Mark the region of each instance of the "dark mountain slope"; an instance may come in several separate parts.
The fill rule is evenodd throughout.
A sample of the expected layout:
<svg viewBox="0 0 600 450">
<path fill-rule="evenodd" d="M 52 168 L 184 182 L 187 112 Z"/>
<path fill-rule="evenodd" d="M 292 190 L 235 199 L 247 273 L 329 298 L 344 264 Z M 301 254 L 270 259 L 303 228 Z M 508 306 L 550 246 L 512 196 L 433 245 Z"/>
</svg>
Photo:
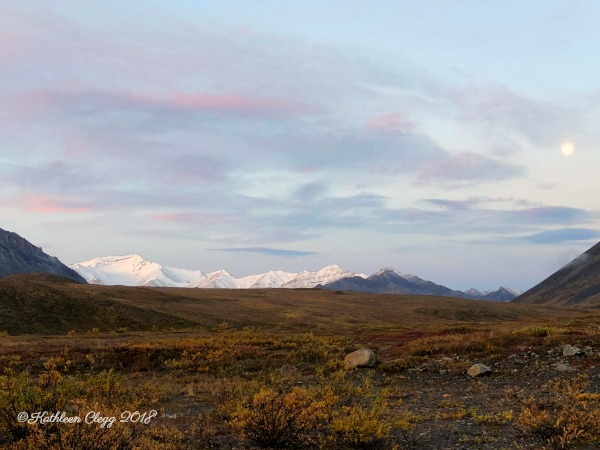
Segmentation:
<svg viewBox="0 0 600 450">
<path fill-rule="evenodd" d="M 334 290 L 349 290 L 361 292 L 380 293 L 410 294 L 421 295 L 431 295 L 455 297 L 465 297 L 464 293 L 460 291 L 455 291 L 440 285 L 427 281 L 415 276 L 403 276 L 392 269 L 383 269 L 365 279 L 360 277 L 349 277 L 324 285 L 316 286 L 319 288 Z"/>
<path fill-rule="evenodd" d="M 383 269 L 367 278 L 356 277 L 346 277 L 334 282 L 323 285 L 318 285 L 317 288 L 343 291 L 347 290 L 350 291 L 374 293 L 387 293 L 421 295 L 430 295 L 448 297 L 465 298 L 498 301 L 509 301 L 515 298 L 515 294 L 504 288 L 499 289 L 486 294 L 473 290 L 466 292 L 451 289 L 445 286 L 437 284 L 431 281 L 425 280 L 413 275 L 401 274 L 392 269 Z"/>
<path fill-rule="evenodd" d="M 68 278 L 81 283 L 85 283 L 85 280 L 76 272 L 60 262 L 57 258 L 48 255 L 42 251 L 42 249 L 35 246 L 17 234 L 0 229 L 0 278 L 12 275 L 31 273 L 42 273 L 56 275 Z"/>
<path fill-rule="evenodd" d="M 571 306 L 586 308 L 592 307 L 596 308 L 600 307 L 600 243 L 598 243 L 540 283 L 516 298 L 514 302 L 521 303 L 544 304 L 552 305 Z"/>
</svg>

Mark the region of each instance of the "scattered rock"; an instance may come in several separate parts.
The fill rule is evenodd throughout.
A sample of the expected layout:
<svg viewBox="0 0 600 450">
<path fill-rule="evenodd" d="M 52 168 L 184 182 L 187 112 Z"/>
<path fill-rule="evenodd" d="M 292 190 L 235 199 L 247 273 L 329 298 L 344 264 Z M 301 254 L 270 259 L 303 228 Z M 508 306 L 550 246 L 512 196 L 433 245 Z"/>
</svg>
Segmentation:
<svg viewBox="0 0 600 450">
<path fill-rule="evenodd" d="M 492 370 L 491 368 L 485 365 L 480 363 L 476 363 L 468 369 L 467 374 L 472 377 L 477 377 L 486 375 L 491 374 Z"/>
<path fill-rule="evenodd" d="M 439 372 L 440 375 L 445 375 L 449 372 L 445 369 L 440 369 Z"/>
<path fill-rule="evenodd" d="M 347 355 L 344 360 L 344 366 L 345 370 L 350 370 L 361 367 L 372 367 L 376 364 L 376 359 L 375 355 L 373 351 L 369 349 L 361 349 L 353 352 Z"/>
<path fill-rule="evenodd" d="M 561 363 L 563 364 L 559 364 L 556 368 L 557 371 L 562 372 L 573 372 L 577 370 L 567 364 Z"/>
<path fill-rule="evenodd" d="M 291 365 L 284 365 L 279 368 L 279 371 L 283 379 L 298 377 L 301 373 L 299 369 Z"/>
<path fill-rule="evenodd" d="M 564 356 L 568 357 L 577 355 L 581 353 L 581 350 L 577 347 L 567 344 L 563 346 L 562 347 L 562 352 Z"/>
</svg>

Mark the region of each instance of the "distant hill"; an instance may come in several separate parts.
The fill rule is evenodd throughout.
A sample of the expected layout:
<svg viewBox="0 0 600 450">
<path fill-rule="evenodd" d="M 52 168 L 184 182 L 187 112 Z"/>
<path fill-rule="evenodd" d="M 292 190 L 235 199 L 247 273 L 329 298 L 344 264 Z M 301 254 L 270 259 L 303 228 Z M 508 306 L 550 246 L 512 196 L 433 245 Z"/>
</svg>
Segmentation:
<svg viewBox="0 0 600 450">
<path fill-rule="evenodd" d="M 23 274 L 0 279 L 0 332 L 7 332 L 12 335 L 27 334 L 64 334 L 72 330 L 81 333 L 97 328 L 103 331 L 123 329 L 134 330 L 150 330 L 154 327 L 161 329 L 189 327 L 196 324 L 185 319 L 138 306 L 120 302 L 113 297 L 119 297 L 119 291 L 115 288 L 112 296 L 95 293 L 90 285 L 77 283 L 70 279 L 53 275 L 37 274 Z M 145 296 L 142 287 L 136 295 Z"/>
<path fill-rule="evenodd" d="M 514 302 L 521 303 L 541 304 L 579 307 L 586 308 L 600 308 L 600 243 L 598 243 L 550 276 L 515 299 Z"/>
<path fill-rule="evenodd" d="M 0 229 L 0 278 L 12 275 L 31 273 L 43 273 L 61 276 L 82 283 L 87 282 L 79 274 L 62 263 L 55 257 L 49 256 L 40 249 L 15 233 Z"/>
<path fill-rule="evenodd" d="M 497 290 L 489 291 L 483 293 L 472 288 L 465 292 L 458 290 L 454 290 L 427 280 L 422 279 L 415 275 L 403 274 L 391 268 L 385 268 L 366 278 L 356 276 L 343 278 L 330 283 L 318 285 L 319 288 L 332 290 L 377 293 L 387 293 L 421 295 L 430 295 L 506 302 L 514 299 L 520 292 L 516 290 L 502 287 Z"/>
<path fill-rule="evenodd" d="M 342 330 L 391 329 L 404 328 L 413 324 L 433 324 L 468 323 L 513 320 L 538 322 L 541 318 L 558 314 L 562 317 L 573 317 L 579 312 L 568 308 L 557 309 L 548 307 L 431 296 L 376 294 L 310 289 L 207 289 L 111 286 L 78 283 L 52 275 L 29 274 L 8 277 L 0 280 L 0 333 L 7 332 L 11 335 L 32 334 L 64 334 L 72 330 L 82 334 L 97 328 L 102 332 L 115 331 L 187 330 L 207 330 L 216 328 L 225 321 L 233 330 L 251 326 L 261 330 L 286 330 L 294 332 L 312 331 L 334 334 Z"/>
</svg>

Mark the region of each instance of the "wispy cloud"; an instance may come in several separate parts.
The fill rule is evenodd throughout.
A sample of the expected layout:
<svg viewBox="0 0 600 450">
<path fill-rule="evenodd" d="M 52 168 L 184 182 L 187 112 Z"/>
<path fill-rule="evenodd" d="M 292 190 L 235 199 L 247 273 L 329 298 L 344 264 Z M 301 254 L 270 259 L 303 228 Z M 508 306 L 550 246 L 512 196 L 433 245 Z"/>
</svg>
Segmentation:
<svg viewBox="0 0 600 450">
<path fill-rule="evenodd" d="M 277 256 L 289 258 L 294 258 L 307 256 L 318 255 L 318 252 L 304 251 L 292 250 L 280 249 L 264 247 L 245 247 L 241 248 L 226 248 L 210 249 L 208 250 L 220 252 L 245 253 L 255 253 L 270 256 Z"/>
<path fill-rule="evenodd" d="M 481 155 L 469 153 L 463 153 L 456 155 L 448 154 L 444 155 L 440 158 L 436 158 L 426 162 L 419 168 L 417 176 L 417 184 L 432 184 L 436 183 L 444 186 L 455 187 L 504 180 L 517 177 L 524 174 L 524 167 L 513 164 L 504 162 Z"/>
<path fill-rule="evenodd" d="M 77 214 L 93 212 L 94 208 L 87 206 L 85 202 L 68 199 L 39 195 L 27 195 L 20 199 L 27 210 L 37 213 L 58 214 Z"/>
<path fill-rule="evenodd" d="M 375 117 L 369 120 L 366 125 L 366 129 L 372 131 L 403 134 L 409 132 L 414 132 L 416 128 L 416 124 L 409 119 L 405 114 L 398 112 L 394 112 Z"/>
<path fill-rule="evenodd" d="M 544 231 L 519 238 L 521 240 L 529 243 L 538 244 L 556 244 L 583 241 L 597 240 L 600 234 L 597 230 L 582 228 L 563 228 L 565 229 L 550 230 Z"/>
<path fill-rule="evenodd" d="M 4 102 L 12 105 L 10 113 L 13 117 L 21 119 L 31 119 L 52 114 L 54 120 L 61 116 L 70 119 L 82 119 L 123 114 L 135 114 L 142 115 L 139 120 L 166 119 L 173 125 L 184 121 L 192 116 L 211 117 L 220 117 L 279 120 L 292 116 L 300 116 L 315 115 L 316 108 L 300 102 L 275 98 L 251 96 L 232 93 L 188 92 L 169 92 L 158 94 L 134 91 L 104 90 L 95 88 L 83 89 L 79 88 L 66 90 L 40 89 L 15 95 L 4 95 Z"/>
</svg>

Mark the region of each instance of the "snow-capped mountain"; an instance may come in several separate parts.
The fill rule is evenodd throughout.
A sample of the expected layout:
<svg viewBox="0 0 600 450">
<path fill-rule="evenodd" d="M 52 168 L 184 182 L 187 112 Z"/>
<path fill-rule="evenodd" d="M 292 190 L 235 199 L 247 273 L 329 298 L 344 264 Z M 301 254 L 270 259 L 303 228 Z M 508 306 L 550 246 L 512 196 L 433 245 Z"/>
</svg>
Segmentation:
<svg viewBox="0 0 600 450">
<path fill-rule="evenodd" d="M 417 276 L 403 273 L 391 268 L 384 268 L 369 276 L 350 272 L 336 265 L 330 265 L 316 272 L 302 271 L 297 273 L 276 271 L 236 278 L 224 269 L 206 274 L 198 270 L 191 270 L 168 267 L 149 261 L 138 255 L 100 257 L 70 266 L 90 284 L 141 286 L 201 288 L 249 289 L 262 288 L 311 288 L 318 287 L 327 289 L 360 291 L 364 292 L 433 295 L 502 301 L 509 301 L 520 294 L 518 290 L 502 287 L 496 290 L 481 292 L 475 289 L 470 289 L 465 292 L 454 290 L 427 280 L 422 279 Z"/>
<path fill-rule="evenodd" d="M 356 276 L 366 278 L 367 275 L 352 273 L 336 265 L 330 265 L 316 272 L 301 271 L 293 279 L 281 286 L 285 288 L 311 288 L 317 285 L 330 283 L 346 277 Z"/>
<path fill-rule="evenodd" d="M 334 265 L 326 267 L 316 272 L 304 271 L 297 273 L 278 271 L 272 271 L 262 274 L 236 278 L 225 270 L 220 270 L 206 274 L 198 270 L 190 270 L 167 267 L 154 262 L 148 261 L 138 255 L 133 255 L 101 257 L 69 266 L 81 275 L 88 283 L 108 285 L 172 287 L 248 289 L 259 288 L 311 288 L 319 284 L 329 283 L 348 276 L 366 276 L 353 273 Z"/>
<path fill-rule="evenodd" d="M 90 284 L 115 285 L 138 286 L 181 287 L 193 287 L 204 282 L 208 276 L 200 271 L 189 270 L 166 267 L 159 264 L 145 260 L 140 255 L 132 255 L 101 257 L 68 266 L 77 272 Z"/>
</svg>

